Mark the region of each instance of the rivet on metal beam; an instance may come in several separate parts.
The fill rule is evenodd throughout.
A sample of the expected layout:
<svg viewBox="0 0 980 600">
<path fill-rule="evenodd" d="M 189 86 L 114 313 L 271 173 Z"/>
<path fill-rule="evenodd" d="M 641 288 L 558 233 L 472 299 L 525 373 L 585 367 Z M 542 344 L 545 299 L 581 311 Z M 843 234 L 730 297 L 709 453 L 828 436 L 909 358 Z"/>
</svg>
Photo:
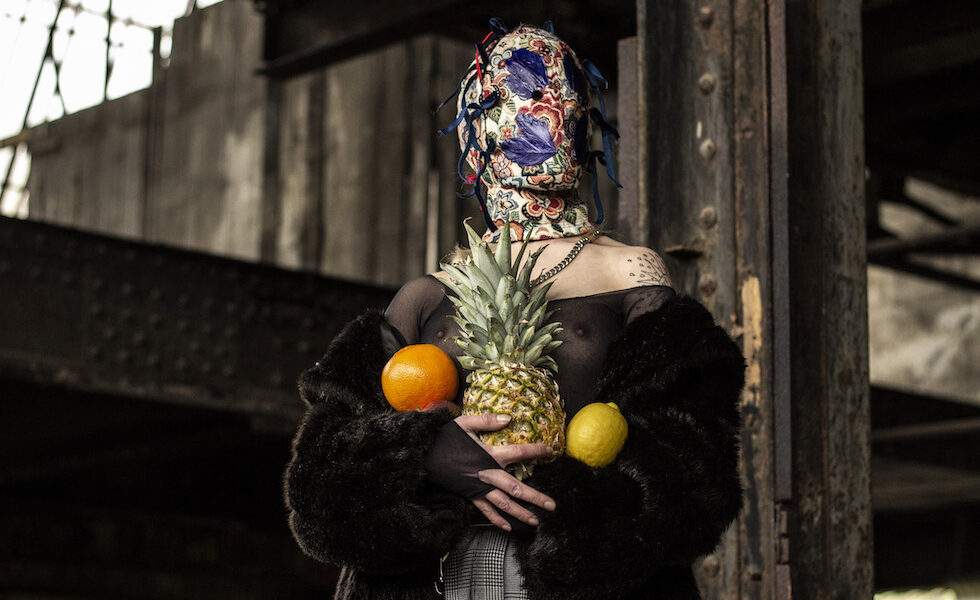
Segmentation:
<svg viewBox="0 0 980 600">
<path fill-rule="evenodd" d="M 753 121 L 750 117 L 746 117 L 741 120 L 739 129 L 744 139 L 753 139 L 755 131 L 755 126 Z"/>
<path fill-rule="evenodd" d="M 712 206 L 707 206 L 700 212 L 699 219 L 701 226 L 707 230 L 717 224 L 717 210 Z"/>
<path fill-rule="evenodd" d="M 705 73 L 698 79 L 698 86 L 701 92 L 706 95 L 711 93 L 715 88 L 717 81 L 713 74 Z"/>
<path fill-rule="evenodd" d="M 710 138 L 701 143 L 699 148 L 699 152 L 705 160 L 710 160 L 715 155 L 717 148 L 714 142 Z"/>
<path fill-rule="evenodd" d="M 705 29 L 709 28 L 712 24 L 715 16 L 712 8 L 708 6 L 704 6 L 699 9 L 697 17 L 697 21 L 700 26 Z"/>
</svg>

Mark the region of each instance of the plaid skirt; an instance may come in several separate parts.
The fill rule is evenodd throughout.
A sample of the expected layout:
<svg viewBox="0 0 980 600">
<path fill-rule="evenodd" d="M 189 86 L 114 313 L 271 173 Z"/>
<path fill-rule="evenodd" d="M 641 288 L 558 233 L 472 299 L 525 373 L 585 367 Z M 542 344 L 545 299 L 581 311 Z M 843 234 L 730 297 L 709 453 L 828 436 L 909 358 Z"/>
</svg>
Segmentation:
<svg viewBox="0 0 980 600">
<path fill-rule="evenodd" d="M 514 542 L 508 533 L 494 526 L 476 526 L 470 528 L 449 555 L 444 565 L 445 600 L 527 600 Z"/>
</svg>

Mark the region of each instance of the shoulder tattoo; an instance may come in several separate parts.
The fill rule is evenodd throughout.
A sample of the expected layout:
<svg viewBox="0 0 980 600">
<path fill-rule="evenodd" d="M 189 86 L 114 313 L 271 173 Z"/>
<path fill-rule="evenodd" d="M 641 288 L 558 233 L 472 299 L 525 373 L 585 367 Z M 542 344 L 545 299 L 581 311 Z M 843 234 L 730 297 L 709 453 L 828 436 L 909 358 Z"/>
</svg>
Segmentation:
<svg viewBox="0 0 980 600">
<path fill-rule="evenodd" d="M 671 281 L 664 262 L 660 256 L 651 250 L 646 250 L 637 256 L 626 260 L 629 277 L 639 285 L 649 285 L 672 286 Z"/>
</svg>

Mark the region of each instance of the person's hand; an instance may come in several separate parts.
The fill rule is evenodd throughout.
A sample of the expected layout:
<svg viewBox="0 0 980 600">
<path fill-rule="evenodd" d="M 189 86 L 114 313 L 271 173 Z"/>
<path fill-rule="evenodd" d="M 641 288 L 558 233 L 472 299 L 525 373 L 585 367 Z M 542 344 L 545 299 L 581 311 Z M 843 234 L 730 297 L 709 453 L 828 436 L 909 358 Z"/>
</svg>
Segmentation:
<svg viewBox="0 0 980 600">
<path fill-rule="evenodd" d="M 552 498 L 519 481 L 502 468 L 510 464 L 550 455 L 551 449 L 547 444 L 514 444 L 502 446 L 491 446 L 481 441 L 477 434 L 486 431 L 496 431 L 504 428 L 510 421 L 510 416 L 495 414 L 482 414 L 456 417 L 455 423 L 473 439 L 500 465 L 500 469 L 485 469 L 478 471 L 477 475 L 480 481 L 495 487 L 482 496 L 470 500 L 491 523 L 507 531 L 511 531 L 512 527 L 498 511 L 502 511 L 523 522 L 533 526 L 537 525 L 538 521 L 534 514 L 514 500 L 519 500 L 549 510 L 555 510 L 555 503 Z"/>
</svg>

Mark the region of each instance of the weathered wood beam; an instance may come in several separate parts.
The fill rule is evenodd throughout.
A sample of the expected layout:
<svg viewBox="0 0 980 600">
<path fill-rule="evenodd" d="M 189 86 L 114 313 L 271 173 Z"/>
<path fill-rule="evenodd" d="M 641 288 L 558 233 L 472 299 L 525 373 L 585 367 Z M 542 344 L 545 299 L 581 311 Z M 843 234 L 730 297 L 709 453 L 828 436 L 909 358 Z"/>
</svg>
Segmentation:
<svg viewBox="0 0 980 600">
<path fill-rule="evenodd" d="M 874 264 L 950 285 L 972 291 L 980 291 L 980 281 L 970 277 L 954 273 L 902 257 L 878 260 L 873 261 Z"/>
<path fill-rule="evenodd" d="M 369 307 L 384 308 L 393 291 L 160 246 L 126 241 L 28 221 L 0 218 L 0 377 L 137 398 L 143 398 L 257 415 L 296 416 L 303 411 L 294 386 L 298 374 L 323 354 L 332 336 L 349 320 Z"/>
<path fill-rule="evenodd" d="M 877 262 L 904 256 L 910 253 L 925 253 L 968 254 L 980 251 L 980 223 L 949 228 L 943 232 L 911 238 L 905 238 L 877 240 L 868 244 L 868 257 L 871 262 Z"/>
<path fill-rule="evenodd" d="M 969 64 L 980 60 L 980 13 L 972 0 L 936 0 L 928 2 L 903 2 L 864 12 L 863 33 L 865 42 L 866 85 L 871 86 L 917 77 L 940 70 Z"/>
</svg>

